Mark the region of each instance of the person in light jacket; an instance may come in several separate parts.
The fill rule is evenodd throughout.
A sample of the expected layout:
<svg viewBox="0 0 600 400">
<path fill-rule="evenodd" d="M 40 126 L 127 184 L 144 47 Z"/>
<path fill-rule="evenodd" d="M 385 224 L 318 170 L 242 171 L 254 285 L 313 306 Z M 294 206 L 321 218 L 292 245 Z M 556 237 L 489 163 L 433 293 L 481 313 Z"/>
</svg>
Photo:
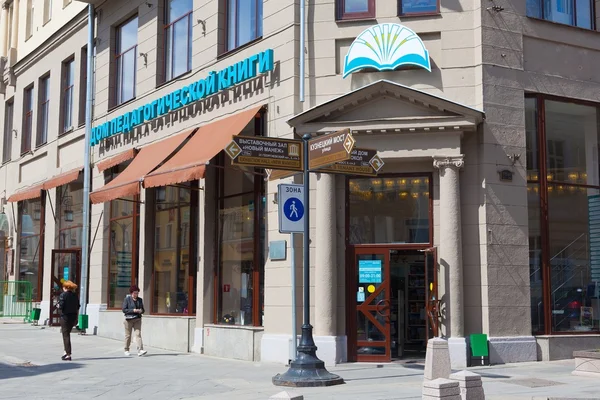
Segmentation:
<svg viewBox="0 0 600 400">
<path fill-rule="evenodd" d="M 77 288 L 77 285 L 69 280 L 63 282 L 63 292 L 59 295 L 58 306 L 61 315 L 60 318 L 61 331 L 63 339 L 64 353 L 61 359 L 64 361 L 71 361 L 71 351 L 72 351 L 70 335 L 73 328 L 77 322 L 77 318 L 80 306 L 79 300 L 78 296 L 74 293 Z"/>
<path fill-rule="evenodd" d="M 125 344 L 124 353 L 126 356 L 130 356 L 131 332 L 133 330 L 138 350 L 138 356 L 143 356 L 148 352 L 143 349 L 143 344 L 141 334 L 142 315 L 144 312 L 144 307 L 142 298 L 139 295 L 140 288 L 134 285 L 130 287 L 130 294 L 126 296 L 123 303 L 122 310 L 125 316 L 124 326 L 125 328 Z"/>
</svg>

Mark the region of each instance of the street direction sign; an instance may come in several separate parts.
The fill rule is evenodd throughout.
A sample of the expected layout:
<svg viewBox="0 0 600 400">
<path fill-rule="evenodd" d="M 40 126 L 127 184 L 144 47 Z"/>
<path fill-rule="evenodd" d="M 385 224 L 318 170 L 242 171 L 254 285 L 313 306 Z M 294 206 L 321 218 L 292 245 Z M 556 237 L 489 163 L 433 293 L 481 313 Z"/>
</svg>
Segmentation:
<svg viewBox="0 0 600 400">
<path fill-rule="evenodd" d="M 233 136 L 233 140 L 225 147 L 225 151 L 232 160 L 232 164 L 257 167 L 299 171 L 303 171 L 303 144 L 301 140 L 280 139 L 260 137 Z"/>
<path fill-rule="evenodd" d="M 270 181 L 273 181 L 293 176 L 302 172 L 298 171 L 283 170 L 271 169 L 266 169 L 265 171 Z"/>
<path fill-rule="evenodd" d="M 304 232 L 305 205 L 304 192 L 304 185 L 292 184 L 278 184 L 279 226 L 279 233 L 295 233 Z"/>
<path fill-rule="evenodd" d="M 360 148 L 355 147 L 351 152 L 349 160 L 340 162 L 317 170 L 316 172 L 335 173 L 354 175 L 376 176 L 378 171 L 381 169 L 384 164 L 383 160 L 377 155 L 377 150 Z M 375 169 L 375 164 L 379 168 Z"/>
<path fill-rule="evenodd" d="M 309 160 L 309 169 L 314 170 L 339 162 L 349 160 L 351 151 L 354 147 L 355 141 L 351 134 L 349 129 L 345 129 L 334 133 L 317 137 L 310 140 L 308 144 Z"/>
</svg>

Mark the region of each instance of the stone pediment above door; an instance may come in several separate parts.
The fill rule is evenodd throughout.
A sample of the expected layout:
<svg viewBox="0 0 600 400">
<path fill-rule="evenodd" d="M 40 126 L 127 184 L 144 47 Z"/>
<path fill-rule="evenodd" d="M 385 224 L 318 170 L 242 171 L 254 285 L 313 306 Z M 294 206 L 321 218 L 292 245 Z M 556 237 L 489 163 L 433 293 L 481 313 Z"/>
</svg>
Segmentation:
<svg viewBox="0 0 600 400">
<path fill-rule="evenodd" d="M 348 127 L 355 133 L 396 133 L 460 131 L 474 131 L 484 118 L 484 113 L 480 111 L 431 94 L 414 89 L 389 81 L 381 80 L 353 91 L 308 110 L 292 118 L 288 123 L 295 128 L 298 134 L 309 133 L 325 133 Z"/>
</svg>

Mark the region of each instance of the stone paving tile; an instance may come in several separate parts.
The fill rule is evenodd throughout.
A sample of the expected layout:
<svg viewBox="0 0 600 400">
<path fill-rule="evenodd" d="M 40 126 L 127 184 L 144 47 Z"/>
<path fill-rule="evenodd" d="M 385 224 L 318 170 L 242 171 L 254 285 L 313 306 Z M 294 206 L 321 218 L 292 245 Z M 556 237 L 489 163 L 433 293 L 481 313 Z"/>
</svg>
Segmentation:
<svg viewBox="0 0 600 400">
<path fill-rule="evenodd" d="M 285 366 L 265 363 L 253 363 L 215 358 L 194 354 L 185 354 L 150 348 L 147 357 L 126 357 L 122 354 L 122 342 L 93 336 L 73 335 L 74 362 L 61 362 L 62 342 L 58 330 L 12 323 L 4 324 L 0 322 L 0 399 L 62 399 L 66 390 L 70 397 L 84 399 L 133 400 L 137 399 L 264 400 L 286 388 L 272 386 L 271 377 L 288 370 Z M 487 399 L 519 400 L 546 399 L 550 396 L 559 397 L 599 398 L 597 379 L 572 376 L 573 360 L 548 363 L 530 363 L 471 368 L 481 375 Z M 329 368 L 331 372 L 341 375 L 347 382 L 343 385 L 327 388 L 305 388 L 293 390 L 303 394 L 306 400 L 342 399 L 347 400 L 373 400 L 420 399 L 423 365 L 418 363 L 402 364 L 398 363 L 386 364 L 352 363 Z M 532 387 L 523 386 L 522 382 L 538 382 Z M 546 386 L 547 382 L 562 383 L 555 386 Z"/>
</svg>

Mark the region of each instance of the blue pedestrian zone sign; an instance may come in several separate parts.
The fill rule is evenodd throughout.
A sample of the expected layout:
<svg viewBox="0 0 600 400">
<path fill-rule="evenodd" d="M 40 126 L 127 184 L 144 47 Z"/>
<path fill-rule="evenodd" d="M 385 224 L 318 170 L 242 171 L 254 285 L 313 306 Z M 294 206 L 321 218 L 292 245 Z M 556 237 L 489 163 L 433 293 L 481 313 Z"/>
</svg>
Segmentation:
<svg viewBox="0 0 600 400">
<path fill-rule="evenodd" d="M 305 213 L 304 200 L 304 186 L 295 184 L 279 184 L 278 189 L 279 219 L 279 229 L 280 233 L 289 233 L 304 232 L 304 217 Z"/>
<path fill-rule="evenodd" d="M 382 260 L 359 260 L 359 283 L 382 283 Z"/>
</svg>

